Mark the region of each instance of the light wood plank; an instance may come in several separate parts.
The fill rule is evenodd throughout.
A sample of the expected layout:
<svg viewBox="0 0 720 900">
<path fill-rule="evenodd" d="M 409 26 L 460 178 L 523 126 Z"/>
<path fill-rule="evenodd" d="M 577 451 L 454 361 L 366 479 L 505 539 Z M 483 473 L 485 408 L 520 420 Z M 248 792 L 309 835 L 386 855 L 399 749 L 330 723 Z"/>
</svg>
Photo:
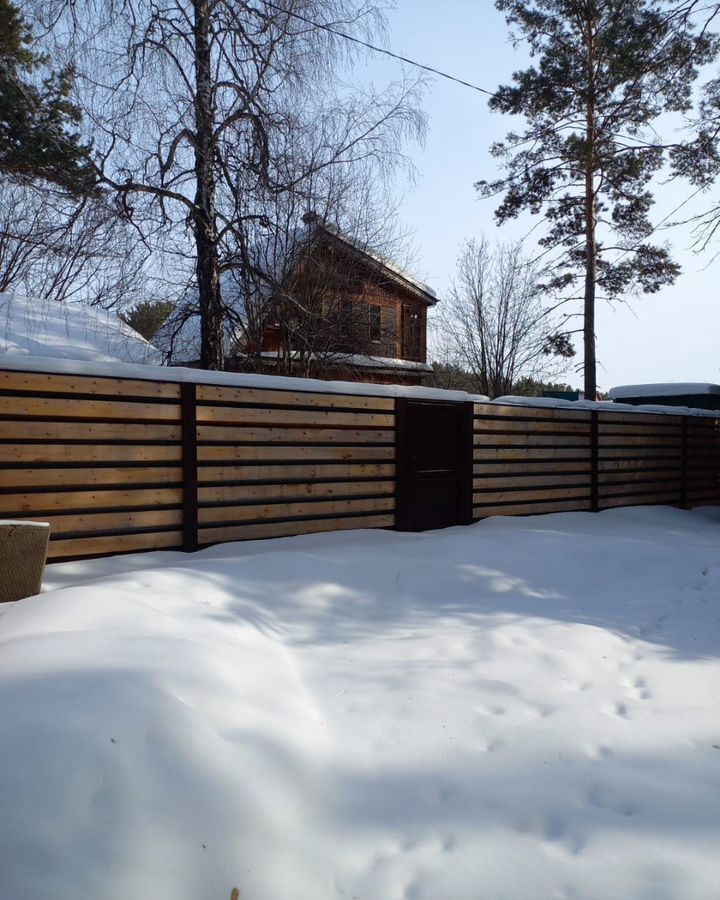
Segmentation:
<svg viewBox="0 0 720 900">
<path fill-rule="evenodd" d="M 625 424 L 613 422 L 608 423 L 604 422 L 599 422 L 598 427 L 598 432 L 601 436 L 608 435 L 635 435 L 644 436 L 652 438 L 656 437 L 665 438 L 672 436 L 680 437 L 682 433 L 682 427 L 678 424 L 674 424 L 661 428 L 652 424 L 639 423 L 635 424 Z"/>
<path fill-rule="evenodd" d="M 199 529 L 199 541 L 201 545 L 222 542 L 269 538 L 352 529 L 383 528 L 393 527 L 395 519 L 394 514 L 383 514 L 364 517 L 312 520 L 297 522 L 262 523 L 253 525 L 237 526 L 225 526 Z"/>
<path fill-rule="evenodd" d="M 600 497 L 606 497 L 609 495 L 637 495 L 648 493 L 659 495 L 677 497 L 679 502 L 681 487 L 679 483 L 670 483 L 659 481 L 649 481 L 647 482 L 635 482 L 631 484 L 619 485 L 610 485 L 600 482 L 598 489 Z"/>
<path fill-rule="evenodd" d="M 363 428 L 379 428 L 388 429 L 394 427 L 394 414 L 337 412 L 314 409 L 310 410 L 201 406 L 197 410 L 197 419 L 199 423 L 210 424 L 210 423 L 244 425 L 274 425 L 278 426 L 301 425 L 308 427 Z"/>
<path fill-rule="evenodd" d="M 314 482 L 267 485 L 254 485 L 199 487 L 198 498 L 200 505 L 216 502 L 234 502 L 241 503 L 254 500 L 295 500 L 310 497 L 338 497 L 362 494 L 383 494 L 394 497 L 395 485 L 394 480 L 371 481 L 328 483 Z"/>
<path fill-rule="evenodd" d="M 660 482 L 674 482 L 679 484 L 681 476 L 681 471 L 679 467 L 670 471 L 635 470 L 627 471 L 621 471 L 599 472 L 599 484 L 607 485 L 628 482 L 635 482 L 639 483 L 651 481 Z"/>
<path fill-rule="evenodd" d="M 550 433 L 555 434 L 578 434 L 590 437 L 590 422 L 560 422 L 552 420 L 547 421 L 539 419 L 529 422 L 517 421 L 508 417 L 502 420 L 492 419 L 474 419 L 474 432 L 476 436 L 488 433 L 499 432 L 514 432 L 532 434 Z"/>
<path fill-rule="evenodd" d="M 629 506 L 649 506 L 656 505 L 677 506 L 680 504 L 667 495 L 657 495 L 659 496 L 648 495 L 640 497 L 636 495 L 611 498 L 600 498 L 599 503 L 600 510 Z"/>
<path fill-rule="evenodd" d="M 199 425 L 197 429 L 197 438 L 200 443 L 218 441 L 251 442 L 265 444 L 284 442 L 298 444 L 308 443 L 349 444 L 385 443 L 392 445 L 395 440 L 395 432 L 391 430 L 306 428 L 302 426 L 282 428 L 264 427 L 239 427 L 211 425 Z"/>
<path fill-rule="evenodd" d="M 395 460 L 395 447 L 338 446 L 308 447 L 275 447 L 260 445 L 251 446 L 199 446 L 198 451 L 198 460 L 203 461 L 221 460 L 226 461 L 312 461 L 335 460 L 356 461 L 367 460 Z"/>
<path fill-rule="evenodd" d="M 474 470 L 477 475 L 486 475 L 497 474 L 510 476 L 515 475 L 531 475 L 537 473 L 557 474 L 572 473 L 581 473 L 590 476 L 590 461 L 566 462 L 559 460 L 548 462 L 536 462 L 524 460 L 508 460 L 497 463 L 478 463 L 474 464 Z"/>
<path fill-rule="evenodd" d="M 579 501 L 574 499 L 563 502 L 558 501 L 550 502 L 543 502 L 513 505 L 501 505 L 486 507 L 474 507 L 473 515 L 476 520 L 497 515 L 511 516 L 518 515 L 538 515 L 557 512 L 580 511 L 590 511 L 589 501 Z"/>
<path fill-rule="evenodd" d="M 58 463 L 69 462 L 77 463 L 114 462 L 120 464 L 132 462 L 180 462 L 182 452 L 180 446 L 146 446 L 120 445 L 112 446 L 90 445 L 36 444 L 27 445 L 17 444 L 0 445 L 0 463 L 20 463 L 24 465 L 37 464 L 51 466 Z"/>
<path fill-rule="evenodd" d="M 17 420 L 19 421 L 0 421 L 0 440 L 42 440 L 64 442 L 73 440 L 92 441 L 136 441 L 143 444 L 155 441 L 181 441 L 181 429 L 179 425 L 143 423 L 139 424 L 115 422 L 111 423 L 85 422 L 61 422 L 55 421 L 37 422 Z"/>
<path fill-rule="evenodd" d="M 548 420 L 565 419 L 572 421 L 590 421 L 590 412 L 586 410 L 562 409 L 551 407 L 524 406 L 476 403 L 474 409 L 474 416 L 502 416 L 510 419 L 515 418 L 544 419 Z"/>
<path fill-rule="evenodd" d="M 373 478 L 385 476 L 392 476 L 396 473 L 394 464 L 324 464 L 292 466 L 288 464 L 271 466 L 265 465 L 222 466 L 203 466 L 198 469 L 199 483 L 238 481 L 272 481 L 283 482 L 289 479 L 315 480 L 320 481 L 335 478 Z"/>
<path fill-rule="evenodd" d="M 128 379 L 67 375 L 52 373 L 35 373 L 0 370 L 0 390 L 57 393 L 71 393 L 128 397 L 132 396 L 180 400 L 180 387 L 179 383 Z"/>
<path fill-rule="evenodd" d="M 677 415 L 673 414 L 616 412 L 611 410 L 601 410 L 598 414 L 598 424 L 621 424 L 644 425 L 644 426 L 655 425 L 662 427 L 676 427 L 681 425 L 682 421 L 682 414 Z"/>
<path fill-rule="evenodd" d="M 346 395 L 340 394 L 251 388 L 222 386 L 197 385 L 197 400 L 205 405 L 211 405 L 217 402 L 230 402 L 239 404 L 254 403 L 267 405 L 308 406 L 331 409 L 342 407 L 364 410 L 375 410 L 394 411 L 394 398 L 359 395 Z"/>
<path fill-rule="evenodd" d="M 679 451 L 681 447 L 681 440 L 679 436 L 670 436 L 666 438 L 654 436 L 625 435 L 619 436 L 618 435 L 600 435 L 599 444 L 599 449 L 608 449 L 614 447 L 621 448 L 643 447 L 658 448 L 662 447 Z"/>
<path fill-rule="evenodd" d="M 518 501 L 536 502 L 541 501 L 559 501 L 574 498 L 580 499 L 587 498 L 589 502 L 590 485 L 579 487 L 506 491 L 484 491 L 475 492 L 473 496 L 474 504 L 484 504 L 493 503 L 498 505 Z"/>
<path fill-rule="evenodd" d="M 614 458 L 624 459 L 625 458 L 672 458 L 675 453 L 675 458 L 679 458 L 680 448 L 654 447 L 650 446 L 632 447 L 606 447 L 601 444 L 598 450 L 599 459 Z"/>
<path fill-rule="evenodd" d="M 156 532 L 140 534 L 120 535 L 108 537 L 95 537 L 71 539 L 49 540 L 48 559 L 69 558 L 77 558 L 108 555 L 120 553 L 155 550 L 181 547 L 183 539 L 182 531 Z"/>
<path fill-rule="evenodd" d="M 68 468 L 58 469 L 38 467 L 29 469 L 6 469 L 0 472 L 0 488 L 16 487 L 35 488 L 43 486 L 85 486 L 119 484 L 126 485 L 139 485 L 145 483 L 180 483 L 182 479 L 182 469 L 178 467 L 142 467 L 122 468 L 118 467 Z"/>
<path fill-rule="evenodd" d="M 653 457 L 647 458 L 625 459 L 614 460 L 610 459 L 599 459 L 598 464 L 598 468 L 599 472 L 619 472 L 644 471 L 648 469 L 658 469 L 662 468 L 674 471 L 679 471 L 681 464 L 680 456 L 676 455 L 666 459 Z"/>
<path fill-rule="evenodd" d="M 515 461 L 541 462 L 547 460 L 559 460 L 568 459 L 578 461 L 590 458 L 590 449 L 581 447 L 565 448 L 550 448 L 546 449 L 523 447 L 515 448 L 483 448 L 474 450 L 474 460 L 479 463 L 500 461 L 504 460 Z"/>
<path fill-rule="evenodd" d="M 490 478 L 475 478 L 473 482 L 474 490 L 513 488 L 525 487 L 529 489 L 551 485 L 558 486 L 567 486 L 580 485 L 585 486 L 589 489 L 590 483 L 589 472 L 577 474 L 558 474 L 533 476 L 526 473 L 512 477 Z"/>
<path fill-rule="evenodd" d="M 373 514 L 393 510 L 395 503 L 393 496 L 384 498 L 323 501 L 309 502 L 284 502 L 260 505 L 246 505 L 227 507 L 201 507 L 198 513 L 198 521 L 203 527 L 213 523 L 248 521 L 267 519 L 279 519 L 300 516 L 308 518 L 324 515 L 346 516 L 351 513 L 362 512 Z"/>
<path fill-rule="evenodd" d="M 183 522 L 183 513 L 181 509 L 172 510 L 149 510 L 126 512 L 102 513 L 89 513 L 66 515 L 54 515 L 35 520 L 49 521 L 51 525 L 51 533 L 58 535 L 74 533 L 95 532 L 141 528 L 150 529 L 166 526 L 172 526 L 181 527 Z"/>
<path fill-rule="evenodd" d="M 21 397 L 0 396 L 0 414 L 11 416 L 32 416 L 36 418 L 64 417 L 142 420 L 158 420 L 179 422 L 180 410 L 179 404 L 125 401 L 121 399 L 114 400 L 97 400 L 48 398 L 32 395 Z"/>
<path fill-rule="evenodd" d="M 493 434 L 484 434 L 476 432 L 474 439 L 475 448 L 491 445 L 501 447 L 530 447 L 534 446 L 543 447 L 548 446 L 564 448 L 569 447 L 589 448 L 589 437 L 574 435 L 556 435 L 552 436 L 540 434 L 514 434 L 510 435 L 491 433 Z"/>
<path fill-rule="evenodd" d="M 182 490 L 178 488 L 160 488 L 158 489 L 71 491 L 53 493 L 45 492 L 34 494 L 0 494 L 0 513 L 9 515 L 17 513 L 50 510 L 64 510 L 91 509 L 99 511 L 112 507 L 153 507 L 157 505 L 182 505 Z"/>
</svg>

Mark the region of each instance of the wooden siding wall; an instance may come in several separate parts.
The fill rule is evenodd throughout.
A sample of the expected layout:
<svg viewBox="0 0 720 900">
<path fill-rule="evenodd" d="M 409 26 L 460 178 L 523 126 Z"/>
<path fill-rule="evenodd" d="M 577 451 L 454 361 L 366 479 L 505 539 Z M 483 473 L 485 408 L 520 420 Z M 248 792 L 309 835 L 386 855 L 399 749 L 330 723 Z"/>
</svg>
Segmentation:
<svg viewBox="0 0 720 900">
<path fill-rule="evenodd" d="M 26 372 L 0 371 L 0 518 L 49 520 L 52 526 L 51 559 L 71 558 L 141 550 L 205 546 L 217 542 L 364 527 L 392 527 L 395 523 L 395 404 L 394 398 Z M 473 518 L 499 514 L 525 514 L 657 503 L 687 506 L 720 503 L 720 418 L 480 404 L 474 405 Z"/>
<path fill-rule="evenodd" d="M 513 515 L 576 510 L 593 511 L 628 505 L 666 504 L 686 507 L 720 503 L 720 420 L 709 417 L 605 411 L 573 410 L 476 403 L 474 425 L 474 519 L 500 514 Z"/>
</svg>

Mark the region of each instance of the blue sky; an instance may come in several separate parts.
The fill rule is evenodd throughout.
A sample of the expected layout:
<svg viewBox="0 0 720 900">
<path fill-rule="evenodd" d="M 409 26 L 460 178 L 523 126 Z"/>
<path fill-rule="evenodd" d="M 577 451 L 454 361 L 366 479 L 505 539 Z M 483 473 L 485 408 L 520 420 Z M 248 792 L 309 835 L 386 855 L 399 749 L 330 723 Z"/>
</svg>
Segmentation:
<svg viewBox="0 0 720 900">
<path fill-rule="evenodd" d="M 429 84 L 425 105 L 429 120 L 426 147 L 410 150 L 419 177 L 400 208 L 403 222 L 414 230 L 418 249 L 418 271 L 442 296 L 453 274 L 459 246 L 464 239 L 483 234 L 492 239 L 508 240 L 525 236 L 532 219 L 499 228 L 493 223 L 493 201 L 478 199 L 472 185 L 480 178 L 494 178 L 499 169 L 489 153 L 489 144 L 505 135 L 509 122 L 489 110 L 482 94 L 435 77 Z M 633 298 L 613 309 L 605 305 L 597 312 L 598 384 L 602 390 L 618 384 L 654 381 L 720 381 L 720 258 L 713 263 L 712 252 L 699 257 L 690 251 L 691 237 L 689 227 L 662 232 L 662 240 L 670 241 L 684 272 L 676 284 L 656 295 Z M 390 46 L 397 52 L 429 64 L 491 90 L 509 80 L 513 70 L 522 66 L 525 55 L 510 44 L 503 18 L 490 0 L 398 0 L 397 7 L 388 12 Z M 693 192 L 686 184 L 657 185 L 654 221 L 659 221 Z M 400 63 L 376 57 L 362 64 L 366 75 L 379 83 L 400 74 Z M 687 205 L 678 215 L 701 209 L 711 198 L 706 195 Z M 581 384 L 581 374 L 567 373 L 572 384 Z M 534 252 L 537 244 L 529 237 L 528 252 Z"/>
</svg>

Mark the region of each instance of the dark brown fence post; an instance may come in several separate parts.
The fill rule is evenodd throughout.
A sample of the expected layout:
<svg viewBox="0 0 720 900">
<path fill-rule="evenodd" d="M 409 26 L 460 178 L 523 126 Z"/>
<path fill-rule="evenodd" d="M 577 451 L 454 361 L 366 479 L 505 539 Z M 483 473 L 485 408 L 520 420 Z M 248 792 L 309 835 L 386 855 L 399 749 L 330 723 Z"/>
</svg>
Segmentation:
<svg viewBox="0 0 720 900">
<path fill-rule="evenodd" d="M 599 512 L 599 468 L 598 464 L 599 448 L 599 441 L 598 412 L 596 409 L 591 411 L 591 511 L 595 512 Z"/>
<path fill-rule="evenodd" d="M 395 401 L 395 529 L 401 531 L 406 531 L 408 527 L 408 470 L 407 399 L 399 396 Z"/>
<path fill-rule="evenodd" d="M 187 552 L 192 552 L 198 549 L 198 489 L 197 466 L 197 438 L 196 387 L 195 383 L 181 383 L 182 470 L 183 476 L 183 549 Z"/>
<path fill-rule="evenodd" d="M 681 444 L 681 508 L 686 509 L 689 507 L 688 498 L 688 415 L 682 415 L 681 432 L 682 437 Z"/>
<path fill-rule="evenodd" d="M 463 445 L 462 449 L 464 482 L 463 487 L 463 520 L 460 524 L 469 525 L 473 523 L 474 458 L 474 402 L 463 403 L 464 417 L 462 436 Z"/>
</svg>

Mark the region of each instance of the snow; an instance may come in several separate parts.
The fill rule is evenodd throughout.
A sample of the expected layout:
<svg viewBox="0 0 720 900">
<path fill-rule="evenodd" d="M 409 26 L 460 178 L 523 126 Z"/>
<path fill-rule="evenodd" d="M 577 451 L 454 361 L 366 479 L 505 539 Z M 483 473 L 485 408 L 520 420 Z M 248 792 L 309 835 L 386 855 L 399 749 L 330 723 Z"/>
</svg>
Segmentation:
<svg viewBox="0 0 720 900">
<path fill-rule="evenodd" d="M 219 372 L 190 368 L 110 363 L 96 360 L 92 361 L 34 357 L 10 353 L 0 356 L 0 369 L 17 371 L 40 372 L 184 383 L 208 384 L 261 389 L 315 392 L 349 395 L 391 397 L 408 397 L 465 402 L 487 402 L 489 398 L 483 395 L 474 395 L 463 392 L 417 386 L 375 384 L 360 382 L 348 382 L 246 373 Z"/>
<path fill-rule="evenodd" d="M 656 383 L 618 386 L 609 390 L 608 394 L 611 398 L 636 397 L 648 396 L 652 397 L 686 395 L 720 394 L 720 385 L 705 383 Z"/>
<path fill-rule="evenodd" d="M 655 414 L 682 415 L 692 415 L 717 417 L 717 411 L 700 408 L 654 404 L 630 404 L 613 401 L 597 401 L 585 400 L 571 401 L 559 398 L 529 397 L 507 395 L 494 399 L 493 403 L 508 405 L 542 407 L 559 409 L 586 410 L 596 410 L 614 412 L 625 412 Z"/>
<path fill-rule="evenodd" d="M 360 531 L 218 546 L 192 555 L 163 552 L 49 566 L 45 594 L 0 608 L 0 895 L 5 900 L 228 900 L 236 886 L 242 900 L 652 900 L 718 900 L 720 720 L 720 509 L 635 508 L 526 518 L 494 518 L 470 527 L 423 534 Z"/>
<path fill-rule="evenodd" d="M 0 365 L 5 365 L 7 359 L 40 357 L 44 358 L 81 360 L 102 363 L 160 364 L 162 355 L 137 332 L 111 312 L 77 303 L 66 303 L 0 292 Z"/>
</svg>

